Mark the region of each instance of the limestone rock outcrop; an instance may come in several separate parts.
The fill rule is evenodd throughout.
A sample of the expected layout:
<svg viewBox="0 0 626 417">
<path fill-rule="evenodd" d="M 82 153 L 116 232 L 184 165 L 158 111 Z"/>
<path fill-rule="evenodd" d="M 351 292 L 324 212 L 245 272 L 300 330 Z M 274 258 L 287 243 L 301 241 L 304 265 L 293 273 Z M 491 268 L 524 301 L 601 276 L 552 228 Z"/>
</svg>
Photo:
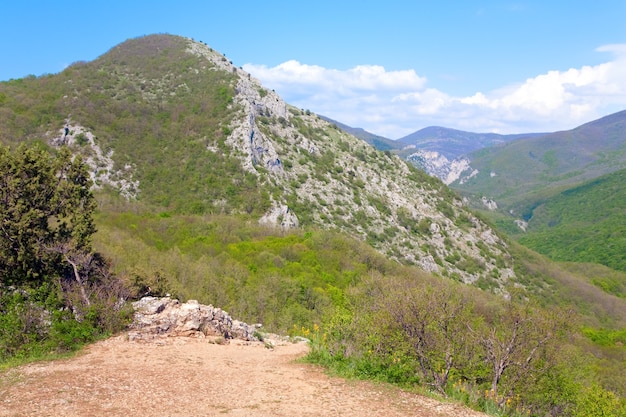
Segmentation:
<svg viewBox="0 0 626 417">
<path fill-rule="evenodd" d="M 184 336 L 195 337 L 218 336 L 227 339 L 241 339 L 249 341 L 259 340 L 255 335 L 260 324 L 250 325 L 234 319 L 226 312 L 219 308 L 208 305 L 199 304 L 196 300 L 189 300 L 184 303 L 169 297 L 144 297 L 132 304 L 135 311 L 134 318 L 129 335 L 129 340 L 151 340 L 158 337 L 169 336 Z"/>
</svg>

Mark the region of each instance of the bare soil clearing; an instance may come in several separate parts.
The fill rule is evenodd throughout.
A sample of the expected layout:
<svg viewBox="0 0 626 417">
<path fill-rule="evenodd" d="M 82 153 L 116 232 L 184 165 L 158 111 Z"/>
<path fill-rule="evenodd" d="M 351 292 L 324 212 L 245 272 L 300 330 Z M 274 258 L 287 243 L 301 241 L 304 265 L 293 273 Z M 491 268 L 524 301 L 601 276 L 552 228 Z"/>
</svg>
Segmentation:
<svg viewBox="0 0 626 417">
<path fill-rule="evenodd" d="M 130 342 L 124 334 L 90 345 L 82 354 L 71 359 L 29 364 L 0 373 L 0 416 L 178 416 L 182 415 L 215 416 L 418 416 L 426 417 L 443 416 L 482 417 L 486 415 L 456 405 L 445 403 L 382 385 L 358 381 L 348 381 L 327 376 L 316 366 L 295 362 L 309 349 L 305 343 L 277 343 L 273 349 L 268 349 L 264 343 L 233 340 L 226 344 L 209 343 L 209 339 L 178 337 L 163 338 L 152 342 Z"/>
</svg>

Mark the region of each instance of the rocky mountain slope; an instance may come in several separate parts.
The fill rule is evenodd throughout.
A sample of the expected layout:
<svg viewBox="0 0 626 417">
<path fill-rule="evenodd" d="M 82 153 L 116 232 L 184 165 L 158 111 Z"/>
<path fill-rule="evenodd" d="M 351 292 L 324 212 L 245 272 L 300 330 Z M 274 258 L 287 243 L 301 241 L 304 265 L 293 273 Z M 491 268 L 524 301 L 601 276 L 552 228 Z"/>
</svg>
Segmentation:
<svg viewBox="0 0 626 417">
<path fill-rule="evenodd" d="M 310 226 L 336 229 L 368 241 L 375 248 L 402 263 L 415 264 L 428 271 L 472 284 L 481 278 L 500 288 L 514 275 L 505 243 L 492 229 L 464 208 L 461 200 L 439 181 L 414 168 L 396 156 L 379 151 L 314 114 L 288 105 L 275 93 L 202 42 L 169 35 L 154 35 L 127 41 L 92 62 L 74 64 L 60 74 L 0 85 L 0 94 L 14 98 L 4 102 L 2 117 L 6 122 L 0 135 L 2 141 L 43 139 L 52 146 L 69 146 L 89 161 L 96 186 L 115 190 L 129 199 L 138 199 L 175 211 L 240 213 L 255 216 L 260 222 L 285 228 Z M 47 122 L 30 124 L 20 118 L 20 95 L 32 101 L 32 117 Z"/>
</svg>

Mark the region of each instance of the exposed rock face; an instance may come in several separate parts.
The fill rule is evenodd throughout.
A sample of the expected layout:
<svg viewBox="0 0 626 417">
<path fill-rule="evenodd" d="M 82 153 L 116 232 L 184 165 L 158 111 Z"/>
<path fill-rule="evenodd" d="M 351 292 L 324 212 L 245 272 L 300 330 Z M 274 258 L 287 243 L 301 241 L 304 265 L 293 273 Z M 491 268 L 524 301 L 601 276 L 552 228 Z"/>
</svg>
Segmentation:
<svg viewBox="0 0 626 417">
<path fill-rule="evenodd" d="M 181 304 L 178 300 L 167 297 L 162 298 L 154 297 L 145 297 L 132 304 L 135 311 L 134 319 L 129 336 L 129 340 L 150 340 L 162 336 L 192 336 L 196 337 L 215 336 L 221 336 L 227 339 L 237 338 L 250 341 L 259 339 L 254 334 L 261 325 L 250 325 L 231 318 L 228 313 L 211 305 L 202 305 L 193 299 Z"/>
<path fill-rule="evenodd" d="M 466 158 L 457 158 L 453 160 L 450 160 L 445 156 L 435 151 L 420 150 L 406 157 L 408 160 L 428 173 L 439 178 L 447 185 L 452 183 L 460 178 L 462 173 L 470 168 L 470 161 Z"/>
<path fill-rule="evenodd" d="M 497 204 L 494 200 L 490 199 L 485 196 L 484 195 L 481 199 L 482 204 L 488 209 L 492 211 L 497 210 L 498 207 Z"/>
<path fill-rule="evenodd" d="M 259 80 L 253 78 L 246 72 L 234 66 L 222 55 L 205 45 L 195 42 L 189 42 L 188 47 L 189 52 L 206 58 L 219 68 L 238 75 L 238 80 L 236 88 L 237 93 L 234 99 L 235 104 L 243 110 L 232 124 L 232 132 L 227 140 L 228 144 L 245 156 L 243 162 L 244 169 L 256 174 L 255 166 L 259 165 L 275 173 L 282 173 L 283 167 L 273 144 L 260 130 L 257 124 L 257 117 L 275 117 L 287 120 L 289 116 L 286 104 L 276 92 L 268 90 L 262 87 Z"/>
<path fill-rule="evenodd" d="M 294 228 L 298 227 L 299 223 L 297 216 L 285 205 L 276 207 L 260 219 L 259 222 L 262 224 L 266 224 L 275 225 L 279 224 L 281 228 L 286 229 Z"/>
<path fill-rule="evenodd" d="M 84 161 L 90 169 L 90 177 L 93 183 L 93 189 L 99 189 L 106 185 L 118 190 L 121 196 L 128 200 L 136 199 L 139 192 L 139 181 L 133 178 L 134 172 L 134 168 L 129 165 L 125 165 L 121 170 L 116 170 L 113 158 L 113 150 L 110 150 L 106 153 L 100 148 L 94 135 L 90 130 L 79 124 L 72 122 L 68 117 L 65 127 L 60 129 L 56 135 L 49 140 L 50 144 L 55 147 L 68 146 L 75 148 L 83 148 L 81 153 L 84 157 Z"/>
<path fill-rule="evenodd" d="M 525 221 L 519 219 L 515 219 L 517 220 L 514 220 L 516 224 L 522 231 L 526 232 L 528 225 L 529 224 Z"/>
</svg>

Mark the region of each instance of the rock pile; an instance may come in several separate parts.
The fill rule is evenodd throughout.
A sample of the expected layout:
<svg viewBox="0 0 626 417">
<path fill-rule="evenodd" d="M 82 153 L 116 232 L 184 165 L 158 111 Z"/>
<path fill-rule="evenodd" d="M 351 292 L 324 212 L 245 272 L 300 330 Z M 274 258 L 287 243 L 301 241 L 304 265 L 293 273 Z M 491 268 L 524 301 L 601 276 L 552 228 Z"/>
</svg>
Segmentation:
<svg viewBox="0 0 626 417">
<path fill-rule="evenodd" d="M 187 336 L 196 337 L 217 336 L 226 339 L 241 339 L 249 341 L 259 340 L 255 334 L 261 326 L 260 324 L 250 325 L 231 318 L 228 313 L 211 305 L 203 305 L 194 300 L 190 300 L 185 303 L 181 303 L 177 300 L 169 297 L 145 297 L 133 303 L 134 312 L 134 321 L 128 334 L 129 340 L 138 341 L 146 341 L 165 336 Z"/>
</svg>

